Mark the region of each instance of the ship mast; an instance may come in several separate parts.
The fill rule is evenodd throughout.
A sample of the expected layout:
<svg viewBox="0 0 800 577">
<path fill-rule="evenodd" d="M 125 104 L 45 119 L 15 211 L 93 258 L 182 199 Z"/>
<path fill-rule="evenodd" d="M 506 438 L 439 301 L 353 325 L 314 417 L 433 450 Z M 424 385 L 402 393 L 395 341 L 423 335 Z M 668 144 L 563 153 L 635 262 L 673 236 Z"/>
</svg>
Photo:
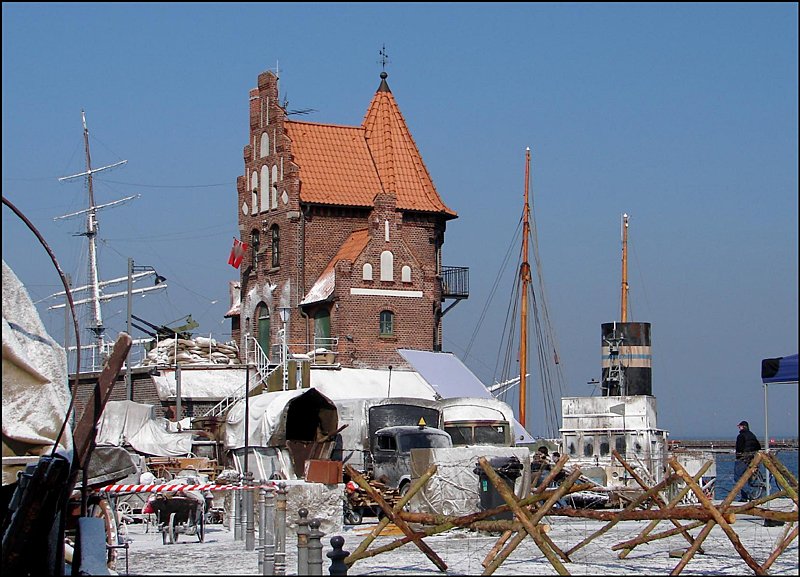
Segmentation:
<svg viewBox="0 0 800 577">
<path fill-rule="evenodd" d="M 93 326 L 89 327 L 95 336 L 100 351 L 104 343 L 104 329 L 102 316 L 100 286 L 97 267 L 96 240 L 98 228 L 97 213 L 98 207 L 95 203 L 93 191 L 93 173 L 102 171 L 126 163 L 126 160 L 96 169 L 92 169 L 89 142 L 89 134 L 84 110 L 81 110 L 86 164 L 86 172 L 59 178 L 59 182 L 86 176 L 88 193 L 89 207 L 85 210 L 87 214 L 87 228 L 84 234 L 87 238 L 89 243 L 88 270 L 89 278 L 89 288 L 91 292 L 90 300 L 92 304 Z M 75 215 L 85 211 L 56 218 L 63 218 Z"/>
<path fill-rule="evenodd" d="M 628 216 L 625 212 L 623 215 L 622 228 L 622 265 L 621 298 L 621 314 L 620 316 L 622 324 L 627 322 L 628 297 L 628 292 L 629 288 L 628 283 L 627 256 L 628 228 Z"/>
<path fill-rule="evenodd" d="M 520 339 L 519 346 L 520 380 L 518 420 L 522 427 L 526 427 L 527 383 L 527 349 L 528 333 L 527 329 L 528 319 L 528 290 L 531 280 L 531 273 L 528 258 L 529 249 L 528 242 L 530 231 L 529 185 L 530 177 L 530 149 L 528 146 L 526 153 L 523 222 L 522 243 L 522 260 L 520 268 L 521 288 L 521 302 Z"/>
</svg>

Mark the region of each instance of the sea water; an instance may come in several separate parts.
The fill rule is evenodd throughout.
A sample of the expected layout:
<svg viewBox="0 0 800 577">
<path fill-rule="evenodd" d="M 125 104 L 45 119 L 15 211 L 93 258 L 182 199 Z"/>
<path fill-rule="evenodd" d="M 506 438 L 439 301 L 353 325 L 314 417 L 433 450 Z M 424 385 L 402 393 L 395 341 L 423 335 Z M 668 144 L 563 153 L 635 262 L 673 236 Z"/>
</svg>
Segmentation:
<svg viewBox="0 0 800 577">
<path fill-rule="evenodd" d="M 716 464 L 717 474 L 715 488 L 715 498 L 720 500 L 725 498 L 729 493 L 737 479 L 734 478 L 734 467 L 735 455 L 732 453 L 716 453 Z M 798 448 L 792 449 L 783 449 L 773 450 L 785 467 L 797 478 L 798 474 Z M 770 474 L 771 494 L 780 490 L 773 476 Z M 762 465 L 762 472 L 765 472 Z"/>
</svg>

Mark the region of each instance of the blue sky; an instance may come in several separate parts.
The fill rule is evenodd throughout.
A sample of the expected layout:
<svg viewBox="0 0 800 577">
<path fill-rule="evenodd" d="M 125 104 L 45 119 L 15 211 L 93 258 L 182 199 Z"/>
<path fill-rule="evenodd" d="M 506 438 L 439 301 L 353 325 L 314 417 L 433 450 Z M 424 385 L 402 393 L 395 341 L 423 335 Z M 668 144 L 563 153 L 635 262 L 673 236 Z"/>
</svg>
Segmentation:
<svg viewBox="0 0 800 577">
<path fill-rule="evenodd" d="M 281 91 L 292 109 L 314 109 L 305 120 L 358 126 L 379 83 L 379 50 L 386 45 L 388 81 L 443 200 L 460 215 L 447 226 L 444 264 L 470 267 L 470 297 L 445 315 L 445 349 L 455 353 L 486 383 L 492 382 L 511 285 L 510 278 L 486 304 L 522 211 L 525 147 L 532 148 L 532 193 L 549 311 L 570 396 L 592 393 L 587 381 L 600 376 L 600 324 L 619 319 L 620 214 L 630 214 L 630 320 L 652 323 L 653 391 L 658 400 L 660 425 L 674 437 L 734 437 L 743 418 L 762 436 L 765 398 L 760 383 L 760 360 L 798 351 L 798 15 L 796 3 L 694 4 L 367 3 L 81 4 L 2 3 L 2 192 L 40 229 L 67 273 L 79 274 L 83 220 L 52 221 L 87 206 L 82 183 L 59 183 L 56 178 L 84 170 L 80 109 L 87 111 L 93 167 L 128 159 L 125 166 L 95 177 L 95 194 L 98 204 L 139 193 L 139 199 L 100 214 L 100 265 L 103 278 L 125 276 L 128 256 L 169 278 L 169 290 L 135 301 L 135 313 L 159 325 L 190 315 L 201 323 L 198 332 L 229 340 L 228 284 L 238 273 L 226 263 L 237 228 L 235 180 L 243 171 L 242 150 L 248 139 L 248 93 L 263 70 L 279 68 Z M 29 231 L 7 207 L 3 208 L 3 256 L 38 301 L 59 289 L 57 274 Z M 797 386 L 769 390 L 769 428 L 773 435 L 798 435 Z M 110 329 L 124 330 L 127 307 L 123 298 L 103 313 Z M 41 305 L 41 315 L 57 339 L 63 335 L 64 316 Z M 534 390 L 527 418 L 535 435 L 542 408 Z"/>
</svg>

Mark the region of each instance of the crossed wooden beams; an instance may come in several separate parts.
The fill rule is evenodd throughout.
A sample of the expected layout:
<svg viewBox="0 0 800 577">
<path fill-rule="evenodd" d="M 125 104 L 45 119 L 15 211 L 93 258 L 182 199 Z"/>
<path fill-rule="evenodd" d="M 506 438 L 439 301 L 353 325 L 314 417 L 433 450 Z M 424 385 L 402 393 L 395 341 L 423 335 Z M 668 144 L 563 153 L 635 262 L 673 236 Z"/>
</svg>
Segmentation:
<svg viewBox="0 0 800 577">
<path fill-rule="evenodd" d="M 554 489 L 547 489 L 567 462 L 569 456 L 562 456 L 547 476 L 526 498 L 519 499 L 483 456 L 477 461 L 506 504 L 487 510 L 460 517 L 407 512 L 403 510 L 413 495 L 419 491 L 436 471 L 435 463 L 413 484 L 406 495 L 392 508 L 356 469 L 346 465 L 347 472 L 379 505 L 386 515 L 345 561 L 349 567 L 357 560 L 374 556 L 412 542 L 443 572 L 448 566 L 422 539 L 458 527 L 487 531 L 501 531 L 501 536 L 483 561 L 484 575 L 491 575 L 528 535 L 559 575 L 570 575 L 563 562 L 571 562 L 570 556 L 621 521 L 634 519 L 651 521 L 637 537 L 612 546 L 611 550 L 621 550 L 618 557 L 623 560 L 636 546 L 680 534 L 690 545 L 671 574 L 678 575 L 698 551 L 702 553 L 702 544 L 715 525 L 719 525 L 747 565 L 758 575 L 764 575 L 773 563 L 798 535 L 798 511 L 797 480 L 775 456 L 765 452 L 759 452 L 724 501 L 715 507 L 697 483 L 712 463 L 707 463 L 693 477 L 673 458 L 668 462 L 673 473 L 651 488 L 615 450 L 613 454 L 644 491 L 620 511 L 605 511 L 555 506 L 564 495 L 588 489 L 591 485 L 575 484 L 582 472 L 577 467 Z M 732 527 L 738 512 L 789 523 L 776 547 L 763 564 L 758 564 L 745 548 Z M 547 516 L 579 517 L 607 521 L 605 525 L 566 551 L 558 547 L 547 534 L 549 526 L 540 522 Z M 732 506 L 733 501 L 741 488 L 755 472 L 760 462 L 770 470 L 782 490 L 749 503 Z M 369 550 L 369 546 L 390 522 L 394 522 L 405 536 L 386 545 Z M 788 496 L 794 503 L 794 510 L 790 512 L 771 510 L 760 506 L 771 500 Z M 661 493 L 670 485 L 681 481 L 685 484 L 668 502 Z M 485 520 L 508 509 L 514 513 L 514 520 Z M 693 492 L 701 506 L 679 504 L 689 492 Z M 653 530 L 663 520 L 669 520 L 674 528 L 654 534 Z M 411 529 L 409 523 L 428 526 L 420 530 Z M 693 537 L 689 531 L 700 527 L 700 533 Z M 679 521 L 693 521 L 685 526 Z M 651 508 L 639 510 L 643 505 Z"/>
</svg>

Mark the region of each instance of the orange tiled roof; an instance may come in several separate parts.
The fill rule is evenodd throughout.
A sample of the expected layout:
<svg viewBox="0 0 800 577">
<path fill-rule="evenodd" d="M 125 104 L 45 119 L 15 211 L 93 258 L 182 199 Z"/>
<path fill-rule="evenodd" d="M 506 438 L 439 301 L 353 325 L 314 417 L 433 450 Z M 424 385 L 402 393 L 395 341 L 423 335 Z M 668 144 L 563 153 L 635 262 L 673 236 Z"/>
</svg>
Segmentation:
<svg viewBox="0 0 800 577">
<path fill-rule="evenodd" d="M 300 303 L 302 305 L 309 304 L 326 300 L 333 292 L 335 285 L 335 264 L 341 260 L 347 260 L 354 261 L 361 253 L 369 242 L 370 238 L 369 233 L 367 229 L 354 231 L 342 245 L 337 253 L 331 260 Z"/>
<path fill-rule="evenodd" d="M 291 121 L 285 121 L 286 133 L 292 141 L 292 150 L 294 157 L 294 163 L 298 165 L 301 184 L 300 196 L 303 202 L 337 205 L 358 206 L 372 206 L 375 195 L 382 190 L 379 178 L 372 160 L 361 128 Z"/>
<path fill-rule="evenodd" d="M 285 121 L 286 133 L 292 141 L 292 149 L 301 181 L 301 202 L 353 206 L 372 206 L 375 195 L 382 191 L 396 194 L 398 209 L 428 212 L 443 212 L 453 218 L 457 215 L 443 203 L 436 190 L 401 114 L 384 78 L 369 107 L 361 127 L 352 127 L 292 121 Z"/>
<path fill-rule="evenodd" d="M 452 216 L 456 215 L 441 200 L 396 102 L 383 75 L 381 84 L 369 107 L 362 124 L 365 130 L 365 137 L 385 190 L 397 194 L 397 208 L 437 212 L 445 212 Z"/>
</svg>

